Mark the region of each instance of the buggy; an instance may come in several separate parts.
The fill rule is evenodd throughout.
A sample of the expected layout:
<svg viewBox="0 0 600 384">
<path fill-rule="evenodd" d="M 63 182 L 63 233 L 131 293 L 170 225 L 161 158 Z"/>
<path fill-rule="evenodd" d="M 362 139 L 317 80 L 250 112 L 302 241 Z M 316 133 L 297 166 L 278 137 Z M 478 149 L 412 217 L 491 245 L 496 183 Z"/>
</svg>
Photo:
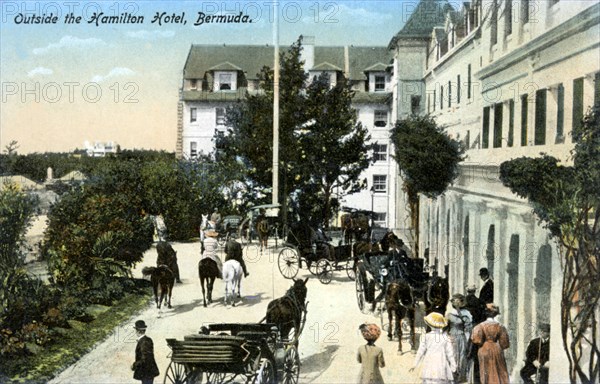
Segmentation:
<svg viewBox="0 0 600 384">
<path fill-rule="evenodd" d="M 300 359 L 296 345 L 297 337 L 292 340 L 285 340 L 280 337 L 278 328 L 275 324 L 261 323 L 248 324 L 236 323 L 219 323 L 203 327 L 203 333 L 185 336 L 183 340 L 166 339 L 171 351 L 171 360 L 165 374 L 164 383 L 182 384 L 187 383 L 240 383 L 251 384 L 298 383 L 300 366 Z"/>
</svg>

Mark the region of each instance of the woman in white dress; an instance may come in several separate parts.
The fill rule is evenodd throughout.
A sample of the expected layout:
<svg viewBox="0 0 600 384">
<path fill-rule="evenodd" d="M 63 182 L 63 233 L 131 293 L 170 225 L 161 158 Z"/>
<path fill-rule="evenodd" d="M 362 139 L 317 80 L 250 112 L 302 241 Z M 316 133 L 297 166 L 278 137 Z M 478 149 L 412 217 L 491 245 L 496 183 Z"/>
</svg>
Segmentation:
<svg viewBox="0 0 600 384">
<path fill-rule="evenodd" d="M 204 245 L 204 249 L 201 255 L 201 260 L 205 258 L 209 258 L 216 262 L 217 266 L 219 270 L 219 277 L 223 276 L 222 275 L 222 263 L 220 259 L 217 254 L 218 248 L 219 246 L 217 241 L 218 233 L 214 230 L 209 230 L 205 232 L 206 237 L 203 244 Z"/>
<path fill-rule="evenodd" d="M 422 336 L 419 348 L 416 356 L 414 365 L 409 371 L 413 371 L 421 362 L 423 365 L 421 376 L 423 384 L 454 383 L 454 374 L 457 369 L 452 343 L 450 341 L 447 333 L 443 332 L 443 328 L 447 326 L 447 319 L 441 314 L 433 312 L 424 318 L 425 323 L 431 327 L 432 331 Z"/>
<path fill-rule="evenodd" d="M 453 308 L 446 313 L 446 318 L 449 324 L 448 335 L 453 346 L 457 367 L 457 381 L 458 383 L 467 381 L 467 351 L 472 329 L 472 317 L 469 311 L 465 309 L 466 301 L 464 295 L 457 293 L 452 296 L 451 302 Z"/>
</svg>

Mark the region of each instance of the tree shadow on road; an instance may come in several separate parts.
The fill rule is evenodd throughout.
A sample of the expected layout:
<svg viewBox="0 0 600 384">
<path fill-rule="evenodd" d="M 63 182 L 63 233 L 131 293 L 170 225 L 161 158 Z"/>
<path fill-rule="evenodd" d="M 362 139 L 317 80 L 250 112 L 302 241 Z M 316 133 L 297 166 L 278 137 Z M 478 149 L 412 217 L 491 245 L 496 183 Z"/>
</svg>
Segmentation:
<svg viewBox="0 0 600 384">
<path fill-rule="evenodd" d="M 322 373 L 327 370 L 333 361 L 335 352 L 339 349 L 339 345 L 327 345 L 324 350 L 316 354 L 307 357 L 301 360 L 301 375 L 306 377 L 304 377 L 301 382 L 312 383 L 317 382 Z M 311 377 L 307 377 L 304 375 L 316 372 L 316 375 L 308 375 Z"/>
</svg>

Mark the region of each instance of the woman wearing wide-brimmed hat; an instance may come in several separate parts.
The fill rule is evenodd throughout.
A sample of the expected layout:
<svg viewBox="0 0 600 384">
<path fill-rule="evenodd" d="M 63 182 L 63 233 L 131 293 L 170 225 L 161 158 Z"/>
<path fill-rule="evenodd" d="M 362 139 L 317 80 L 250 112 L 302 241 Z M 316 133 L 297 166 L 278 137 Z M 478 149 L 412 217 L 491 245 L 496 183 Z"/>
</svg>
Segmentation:
<svg viewBox="0 0 600 384">
<path fill-rule="evenodd" d="M 499 384 L 509 383 L 509 376 L 503 351 L 509 347 L 509 336 L 506 328 L 495 319 L 500 313 L 498 306 L 492 303 L 486 304 L 486 311 L 487 319 L 475 327 L 472 334 L 471 339 L 473 343 L 479 346 L 478 355 L 480 374 L 480 380 L 481 384 L 486 384 L 490 383 Z"/>
<path fill-rule="evenodd" d="M 384 382 L 379 368 L 385 367 L 385 363 L 382 349 L 374 344 L 381 334 L 381 330 L 377 324 L 365 323 L 366 324 L 361 324 L 359 328 L 363 337 L 368 343 L 358 348 L 357 361 L 362 364 L 358 382 L 360 384 L 383 384 Z"/>
<path fill-rule="evenodd" d="M 416 355 L 414 365 L 409 371 L 413 371 L 421 362 L 423 365 L 421 376 L 423 384 L 432 383 L 454 383 L 454 374 L 457 368 L 453 347 L 448 336 L 443 330 L 448 324 L 446 319 L 443 315 L 436 312 L 432 312 L 424 318 L 425 323 L 431 327 L 432 331 L 422 336 L 420 345 Z"/>
<path fill-rule="evenodd" d="M 205 258 L 209 258 L 216 262 L 217 266 L 219 270 L 219 278 L 223 277 L 222 276 L 222 263 L 217 253 L 219 246 L 217 240 L 218 234 L 219 233 L 212 229 L 205 231 L 206 238 L 204 240 L 204 250 L 201 256 L 201 260 Z"/>
<path fill-rule="evenodd" d="M 472 329 L 472 317 L 469 311 L 465 308 L 466 304 L 466 299 L 464 295 L 457 293 L 452 296 L 451 302 L 452 304 L 452 309 L 446 312 L 446 317 L 448 324 L 448 335 L 453 346 L 457 367 L 457 376 L 456 380 L 458 383 L 467 381 L 467 351 L 468 343 Z"/>
</svg>

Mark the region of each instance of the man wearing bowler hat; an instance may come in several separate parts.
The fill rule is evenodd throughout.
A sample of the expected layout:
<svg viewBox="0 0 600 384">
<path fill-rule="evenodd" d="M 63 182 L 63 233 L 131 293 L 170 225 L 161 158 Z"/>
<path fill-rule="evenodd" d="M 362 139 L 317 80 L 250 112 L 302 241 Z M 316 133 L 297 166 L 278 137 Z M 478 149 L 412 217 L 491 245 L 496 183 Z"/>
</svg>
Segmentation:
<svg viewBox="0 0 600 384">
<path fill-rule="evenodd" d="M 493 281 L 490 276 L 487 268 L 481 268 L 479 271 L 479 275 L 484 283 L 480 291 L 479 299 L 485 304 L 494 303 L 494 286 Z"/>
<path fill-rule="evenodd" d="M 134 379 L 141 380 L 142 384 L 152 384 L 154 381 L 154 377 L 159 376 L 159 370 L 155 361 L 153 347 L 153 342 L 151 338 L 145 335 L 147 327 L 143 320 L 139 320 L 135 322 L 135 328 L 137 335 L 137 343 L 135 353 L 135 361 L 130 368 L 134 371 Z"/>
<path fill-rule="evenodd" d="M 542 323 L 539 327 L 539 337 L 531 340 L 527 348 L 526 353 L 525 366 L 520 371 L 521 378 L 525 384 L 534 384 L 532 377 L 536 378 L 535 382 L 542 384 L 547 384 L 549 376 L 549 367 L 546 365 L 549 359 L 550 343 L 549 345 L 550 325 L 546 323 Z"/>
</svg>

